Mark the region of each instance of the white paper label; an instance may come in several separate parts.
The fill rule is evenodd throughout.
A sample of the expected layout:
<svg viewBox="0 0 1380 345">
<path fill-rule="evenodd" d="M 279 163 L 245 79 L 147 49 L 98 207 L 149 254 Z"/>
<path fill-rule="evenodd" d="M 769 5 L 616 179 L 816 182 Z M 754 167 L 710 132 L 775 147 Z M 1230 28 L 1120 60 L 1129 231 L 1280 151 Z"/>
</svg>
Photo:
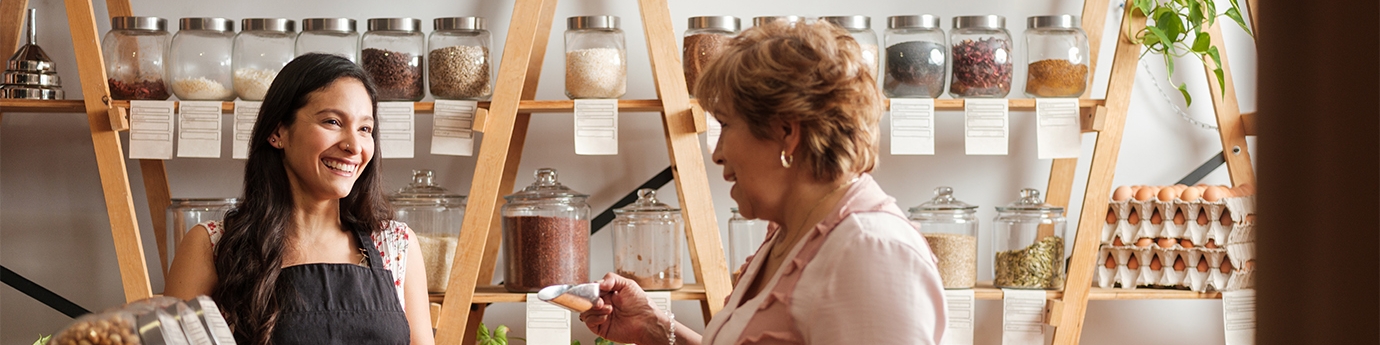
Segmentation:
<svg viewBox="0 0 1380 345">
<path fill-rule="evenodd" d="M 168 345 L 175 345 L 190 344 L 186 335 L 175 316 L 162 309 L 156 309 L 155 314 L 159 322 L 159 328 L 162 332 L 164 343 Z"/>
<path fill-rule="evenodd" d="M 577 155 L 618 155 L 618 99 L 575 99 L 575 112 L 574 119 L 575 149 Z"/>
<path fill-rule="evenodd" d="M 526 344 L 535 345 L 569 345 L 571 341 L 571 312 L 557 305 L 539 300 L 536 293 L 527 294 L 526 312 Z"/>
<path fill-rule="evenodd" d="M 415 137 L 414 102 L 379 102 L 376 129 L 381 143 L 378 149 L 381 158 L 414 158 Z"/>
<path fill-rule="evenodd" d="M 965 150 L 967 155 L 1008 155 L 1009 127 L 1009 105 L 1007 99 L 965 99 Z"/>
<path fill-rule="evenodd" d="M 177 304 L 176 307 L 178 314 L 178 318 L 183 328 L 190 343 L 194 345 L 215 345 L 210 338 L 195 312 L 184 304 Z"/>
<path fill-rule="evenodd" d="M 713 115 L 705 111 L 706 125 L 706 144 L 707 150 L 711 156 L 716 149 L 717 145 L 722 129 L 721 125 Z"/>
<path fill-rule="evenodd" d="M 1029 345 L 1033 344 L 1040 345 L 1044 344 L 1044 321 L 1046 297 L 1046 292 L 1042 290 L 1025 290 L 1003 289 L 1003 318 L 1002 345 Z"/>
<path fill-rule="evenodd" d="M 474 140 L 473 123 L 477 105 L 476 101 L 437 100 L 435 104 L 431 151 L 431 154 L 438 155 L 473 156 Z"/>
<path fill-rule="evenodd" d="M 974 344 L 975 302 L 975 292 L 971 289 L 963 289 L 959 290 L 944 290 L 947 310 L 947 325 L 941 345 L 970 345 Z"/>
<path fill-rule="evenodd" d="M 1222 293 L 1223 312 L 1225 332 L 1225 345 L 1255 345 L 1256 317 L 1256 294 L 1254 290 L 1245 290 L 1227 291 Z"/>
<path fill-rule="evenodd" d="M 175 101 L 130 101 L 130 110 L 129 159 L 157 159 L 164 160 L 173 158 L 174 114 Z"/>
<path fill-rule="evenodd" d="M 670 291 L 647 291 L 645 293 L 649 300 L 651 300 L 658 308 L 663 314 L 670 309 L 672 300 Z"/>
<path fill-rule="evenodd" d="M 253 127 L 263 102 L 253 101 L 235 101 L 233 133 L 232 154 L 232 159 L 247 159 Z"/>
<path fill-rule="evenodd" d="M 208 158 L 220 158 L 222 124 L 220 116 L 222 103 L 218 101 L 181 101 L 178 108 L 178 116 L 177 157 Z"/>
<path fill-rule="evenodd" d="M 202 295 L 188 302 L 195 303 L 201 307 L 201 318 L 213 340 L 218 344 L 222 345 L 231 344 L 236 344 L 228 324 L 224 319 L 218 307 L 210 297 Z"/>
<path fill-rule="evenodd" d="M 934 99 L 915 99 L 893 98 L 890 100 L 891 132 L 891 155 L 933 155 L 935 151 Z"/>
<path fill-rule="evenodd" d="M 1037 142 L 1038 159 L 1078 158 L 1081 152 L 1081 129 L 1079 117 L 1079 100 L 1074 98 L 1057 98 L 1053 99 L 1037 98 L 1036 103 L 1037 127 Z"/>
</svg>

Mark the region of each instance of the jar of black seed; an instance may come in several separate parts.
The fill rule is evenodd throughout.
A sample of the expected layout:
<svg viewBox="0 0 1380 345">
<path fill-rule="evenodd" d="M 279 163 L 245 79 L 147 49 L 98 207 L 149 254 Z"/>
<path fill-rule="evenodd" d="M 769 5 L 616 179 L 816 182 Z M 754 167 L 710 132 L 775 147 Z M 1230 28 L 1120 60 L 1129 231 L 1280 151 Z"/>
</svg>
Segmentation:
<svg viewBox="0 0 1380 345">
<path fill-rule="evenodd" d="M 418 101 L 424 97 L 423 74 L 423 56 L 426 52 L 426 38 L 420 31 L 421 23 L 419 19 L 411 18 L 374 18 L 367 21 L 368 31 L 362 36 L 361 43 L 360 64 L 369 75 L 377 87 L 379 101 Z"/>
</svg>

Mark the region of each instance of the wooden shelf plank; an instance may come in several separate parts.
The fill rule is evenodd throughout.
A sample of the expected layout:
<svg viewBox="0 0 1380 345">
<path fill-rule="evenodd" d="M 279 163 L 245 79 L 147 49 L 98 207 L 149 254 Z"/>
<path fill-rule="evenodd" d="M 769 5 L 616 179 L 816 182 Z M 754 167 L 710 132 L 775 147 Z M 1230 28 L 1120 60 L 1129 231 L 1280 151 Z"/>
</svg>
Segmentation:
<svg viewBox="0 0 1380 345">
<path fill-rule="evenodd" d="M 9 113 L 67 113 L 86 114 L 85 105 L 83 100 L 37 100 L 15 99 L 0 99 L 0 112 Z"/>
<path fill-rule="evenodd" d="M 502 286 L 494 285 L 476 286 L 473 303 L 521 303 L 527 301 L 527 295 L 523 293 L 515 293 L 509 292 Z M 700 284 L 687 284 L 680 289 L 671 291 L 673 300 L 703 300 L 705 297 L 705 287 Z M 445 296 L 444 292 L 439 294 L 430 294 L 429 298 L 432 303 L 442 303 Z"/>
<path fill-rule="evenodd" d="M 1221 292 L 1211 292 L 1201 293 L 1185 290 L 1140 288 L 1132 289 L 1110 288 L 1093 288 L 1089 289 L 1088 300 L 1179 300 L 1202 299 L 1221 299 Z M 994 288 L 991 281 L 978 282 L 974 290 L 976 300 L 1001 300 L 1003 296 L 1002 289 Z M 1063 291 L 1047 291 L 1047 299 L 1063 299 Z"/>
</svg>

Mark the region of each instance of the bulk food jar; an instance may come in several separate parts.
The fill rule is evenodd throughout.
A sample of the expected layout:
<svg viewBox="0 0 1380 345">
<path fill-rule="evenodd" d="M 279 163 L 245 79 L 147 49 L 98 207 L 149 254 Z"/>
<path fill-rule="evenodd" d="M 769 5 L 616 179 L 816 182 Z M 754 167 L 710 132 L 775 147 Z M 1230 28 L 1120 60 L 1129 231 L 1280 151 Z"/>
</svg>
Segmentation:
<svg viewBox="0 0 1380 345">
<path fill-rule="evenodd" d="M 688 90 L 693 98 L 695 90 L 695 86 L 699 76 L 708 63 L 719 56 L 726 48 L 729 41 L 738 34 L 741 24 L 737 17 L 729 16 L 701 16 L 699 17 L 690 17 L 688 29 L 685 33 L 683 48 L 683 64 Z"/>
<path fill-rule="evenodd" d="M 626 94 L 626 49 L 624 33 L 620 28 L 620 18 L 616 16 L 579 16 L 567 18 L 568 29 L 565 33 L 566 67 L 566 95 L 572 99 L 616 99 Z"/>
<path fill-rule="evenodd" d="M 165 71 L 164 59 L 171 36 L 167 31 L 167 23 L 165 19 L 154 17 L 115 17 L 111 19 L 111 29 L 103 38 L 102 49 L 111 97 L 118 100 L 166 100 L 170 95 L 163 75 Z"/>
<path fill-rule="evenodd" d="M 1025 94 L 1031 97 L 1079 97 L 1085 92 L 1090 71 L 1088 64 L 1089 45 L 1087 36 L 1079 26 L 1079 17 L 1070 15 L 1057 15 L 1053 16 L 1034 16 L 1028 18 L 1026 31 L 1028 66 Z"/>
<path fill-rule="evenodd" d="M 423 56 L 426 50 L 426 39 L 420 31 L 421 23 L 419 19 L 409 18 L 374 18 L 367 21 L 368 31 L 362 36 L 360 64 L 377 86 L 379 101 L 417 101 L 423 98 Z"/>
<path fill-rule="evenodd" d="M 344 57 L 353 62 L 358 62 L 359 46 L 359 35 L 356 29 L 356 20 L 347 18 L 308 18 L 302 20 L 302 32 L 297 38 L 295 44 L 295 55 L 299 56 L 309 53 L 321 53 L 332 54 Z"/>
<path fill-rule="evenodd" d="M 556 169 L 543 168 L 536 171 L 536 179 L 533 184 L 514 194 L 505 196 L 507 202 L 501 209 L 503 234 L 502 247 L 506 264 L 505 271 L 505 288 L 512 292 L 535 292 L 546 286 L 565 284 L 578 284 L 587 282 L 589 278 L 590 207 L 586 202 L 588 195 L 574 191 L 558 182 Z"/>
<path fill-rule="evenodd" d="M 779 21 L 789 24 L 794 24 L 803 22 L 803 18 L 795 15 L 786 15 L 782 16 L 760 16 L 752 18 L 752 23 L 755 28 Z"/>
<path fill-rule="evenodd" d="M 996 15 L 954 17 L 950 36 L 952 67 L 950 94 L 956 98 L 1003 98 L 1009 93 L 1012 80 L 1012 39 L 1005 27 L 1005 18 Z"/>
<path fill-rule="evenodd" d="M 1020 199 L 1004 207 L 997 207 L 998 215 L 995 221 L 994 238 L 995 264 L 995 288 L 1005 288 L 1058 290 L 1063 288 L 1065 276 L 1064 235 L 1066 224 L 1063 208 L 1046 204 L 1042 200 L 1037 189 L 1021 189 Z"/>
<path fill-rule="evenodd" d="M 296 30 L 294 21 L 281 18 L 248 18 L 242 20 L 242 31 L 235 37 L 234 52 L 234 87 L 238 98 L 249 101 L 262 101 L 269 87 L 279 71 L 295 57 Z"/>
<path fill-rule="evenodd" d="M 179 23 L 179 30 L 172 38 L 168 56 L 168 75 L 172 80 L 171 89 L 179 100 L 194 101 L 227 101 L 235 99 L 235 95 L 231 87 L 231 64 L 234 33 L 233 21 L 223 18 L 180 18 Z"/>
<path fill-rule="evenodd" d="M 394 218 L 409 225 L 416 235 L 421 249 L 427 278 L 428 291 L 434 293 L 442 293 L 446 291 L 449 275 L 458 245 L 458 238 L 465 211 L 465 196 L 453 194 L 435 184 L 433 170 L 413 170 L 412 182 L 388 198 L 394 210 Z"/>
<path fill-rule="evenodd" d="M 730 208 L 732 215 L 728 222 L 729 236 L 729 267 L 732 271 L 734 283 L 738 280 L 742 274 L 741 270 L 747 262 L 748 257 L 754 255 L 765 241 L 768 230 L 768 222 L 763 220 L 749 219 L 743 217 L 739 212 L 737 207 Z"/>
<path fill-rule="evenodd" d="M 436 99 L 453 100 L 481 100 L 491 96 L 493 71 L 490 51 L 491 39 L 484 17 L 452 17 L 434 19 L 432 32 L 429 41 L 428 63 L 430 92 Z"/>
<path fill-rule="evenodd" d="M 909 219 L 918 226 L 933 252 L 939 259 L 938 265 L 944 289 L 969 289 L 975 285 L 977 272 L 977 240 L 979 224 L 976 214 L 977 206 L 965 203 L 954 198 L 952 187 L 937 187 L 935 191 L 935 198 L 909 210 Z"/>
<path fill-rule="evenodd" d="M 878 62 L 879 42 L 876 34 L 872 29 L 870 25 L 870 17 L 859 15 L 852 15 L 850 16 L 829 16 L 818 18 L 822 21 L 828 22 L 847 30 L 852 38 L 859 44 L 863 56 L 864 64 L 870 68 L 870 72 L 875 78 L 878 67 Z"/>
<path fill-rule="evenodd" d="M 888 29 L 885 33 L 886 54 L 885 61 L 886 66 L 883 81 L 883 90 L 887 97 L 898 98 L 936 98 L 943 94 L 945 77 L 947 71 L 948 49 L 944 33 L 940 27 L 939 17 L 930 15 L 908 15 L 888 17 Z"/>
<path fill-rule="evenodd" d="M 166 211 L 166 259 L 164 270 L 169 269 L 177 247 L 186 232 L 196 225 L 203 222 L 223 220 L 226 213 L 237 206 L 237 199 L 233 198 L 174 198 Z"/>
<path fill-rule="evenodd" d="M 645 290 L 672 290 L 681 288 L 683 284 L 681 262 L 682 255 L 683 223 L 679 209 L 671 207 L 656 200 L 656 190 L 645 188 L 637 190 L 638 200 L 632 204 L 614 211 L 617 217 L 613 222 L 614 259 L 615 271 L 621 276 L 634 280 Z"/>
</svg>

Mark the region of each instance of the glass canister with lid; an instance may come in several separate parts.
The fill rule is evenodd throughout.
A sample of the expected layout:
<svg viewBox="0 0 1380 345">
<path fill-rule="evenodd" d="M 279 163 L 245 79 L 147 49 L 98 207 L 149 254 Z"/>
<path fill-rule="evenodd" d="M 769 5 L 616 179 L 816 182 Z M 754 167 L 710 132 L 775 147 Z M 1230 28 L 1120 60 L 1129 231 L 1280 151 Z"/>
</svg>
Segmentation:
<svg viewBox="0 0 1380 345">
<path fill-rule="evenodd" d="M 297 38 L 295 44 L 295 55 L 300 56 L 312 52 L 332 54 L 345 57 L 354 62 L 358 62 L 359 46 L 359 35 L 356 28 L 356 20 L 347 18 L 308 18 L 302 20 L 302 32 Z"/>
<path fill-rule="evenodd" d="M 752 23 L 755 28 L 777 22 L 783 22 L 792 25 L 803 22 L 803 18 L 795 15 L 781 15 L 777 16 L 760 16 L 752 18 Z"/>
<path fill-rule="evenodd" d="M 998 288 L 1037 289 L 1058 290 L 1063 288 L 1065 276 L 1065 252 L 1064 235 L 1066 224 L 1064 208 L 1043 203 L 1038 190 L 1028 188 L 1020 190 L 1020 199 L 1004 207 L 997 207 L 998 215 L 994 223 L 995 278 L 994 285 Z"/>
<path fill-rule="evenodd" d="M 763 220 L 749 219 L 742 216 L 736 206 L 730 209 L 732 213 L 728 223 L 729 235 L 729 267 L 732 271 L 733 280 L 736 284 L 742 273 L 741 270 L 749 257 L 755 254 L 765 241 L 768 230 L 768 222 Z"/>
<path fill-rule="evenodd" d="M 164 79 L 165 67 L 164 61 L 171 36 L 167 30 L 167 20 L 156 17 L 115 17 L 111 19 L 111 29 L 102 39 L 102 49 L 111 97 L 118 100 L 167 100 L 170 94 Z"/>
<path fill-rule="evenodd" d="M 688 18 L 689 25 L 684 37 L 683 52 L 683 64 L 688 90 L 693 98 L 697 80 L 703 69 L 711 61 L 719 56 L 727 47 L 728 42 L 739 33 L 741 25 L 739 18 L 731 16 L 700 16 Z"/>
<path fill-rule="evenodd" d="M 507 202 L 501 209 L 503 234 L 502 245 L 506 265 L 504 283 L 507 290 L 513 292 L 535 292 L 550 285 L 586 283 L 589 277 L 590 206 L 585 202 L 589 195 L 576 192 L 558 182 L 556 169 L 543 168 L 536 171 L 536 179 L 533 184 L 511 195 L 505 196 Z"/>
<path fill-rule="evenodd" d="M 614 261 L 616 274 L 637 281 L 639 286 L 646 290 L 672 290 L 681 288 L 683 284 L 681 260 L 682 256 L 683 225 L 680 211 L 656 200 L 656 190 L 647 188 L 637 190 L 638 200 L 628 206 L 614 210 L 617 218 L 612 222 L 614 247 Z"/>
<path fill-rule="evenodd" d="M 984 15 L 982 16 L 962 16 L 953 18 L 953 28 L 950 32 L 951 60 L 950 94 L 956 98 L 1004 98 L 1009 92 L 1011 87 L 1013 66 L 1012 41 L 1010 34 L 1005 28 L 1005 18 L 997 15 Z"/>
<path fill-rule="evenodd" d="M 566 65 L 566 95 L 572 99 L 617 99 L 626 93 L 627 69 L 625 35 L 620 28 L 620 17 L 601 15 L 568 17 L 565 35 Z"/>
<path fill-rule="evenodd" d="M 421 249 L 427 278 L 428 292 L 441 293 L 446 291 L 449 275 L 457 248 L 460 231 L 464 216 L 466 196 L 454 194 L 434 183 L 434 172 L 430 170 L 413 170 L 412 182 L 389 197 L 390 204 L 394 207 L 394 219 L 405 223 L 414 231 Z"/>
<path fill-rule="evenodd" d="M 948 60 L 948 49 L 945 36 L 940 24 L 939 17 L 931 15 L 907 15 L 888 17 L 888 29 L 885 33 L 886 55 L 885 62 L 886 66 L 883 81 L 883 91 L 889 98 L 936 98 L 942 95 L 945 88 L 944 84 Z"/>
<path fill-rule="evenodd" d="M 876 33 L 872 29 L 870 23 L 870 17 L 861 15 L 852 15 L 850 16 L 827 16 L 819 18 L 822 21 L 831 23 L 848 31 L 850 35 L 859 44 L 862 54 L 864 64 L 870 68 L 869 73 L 875 77 L 878 70 L 878 61 L 879 43 Z"/>
<path fill-rule="evenodd" d="M 484 17 L 451 17 L 434 19 L 434 29 L 430 36 L 428 57 L 430 93 L 437 99 L 454 100 L 481 100 L 491 96 L 493 71 L 490 51 L 491 39 Z"/>
<path fill-rule="evenodd" d="M 247 18 L 242 20 L 241 32 L 235 37 L 234 52 L 234 87 L 238 98 L 249 101 L 263 101 L 269 87 L 279 71 L 295 57 L 296 30 L 294 21 L 281 18 Z"/>
<path fill-rule="evenodd" d="M 421 32 L 421 20 L 413 18 L 374 18 L 367 21 L 368 30 L 361 40 L 360 64 L 377 86 L 379 101 L 418 101 L 424 97 L 423 68 L 423 56 L 426 52 L 426 38 Z"/>
<path fill-rule="evenodd" d="M 938 267 L 944 289 L 967 289 L 975 286 L 977 271 L 977 247 L 979 222 L 976 216 L 976 206 L 965 203 L 954 198 L 952 187 L 939 187 L 935 189 L 935 197 L 931 200 L 909 209 L 909 219 L 918 226 L 933 252 L 939 259 Z"/>
<path fill-rule="evenodd" d="M 177 246 L 188 231 L 197 224 L 205 222 L 223 220 L 226 213 L 238 205 L 237 199 L 233 198 L 174 198 L 166 211 L 166 260 L 163 264 L 165 271 L 170 268 Z"/>
<path fill-rule="evenodd" d="M 1089 45 L 1087 35 L 1079 26 L 1079 17 L 1070 15 L 1054 15 L 1028 17 L 1025 34 L 1028 66 L 1025 94 L 1031 97 L 1064 97 L 1075 98 L 1080 96 L 1086 91 L 1089 75 Z"/>
<path fill-rule="evenodd" d="M 233 41 L 235 34 L 233 21 L 225 18 L 180 18 L 179 23 L 179 31 L 173 36 L 168 56 L 168 74 L 172 80 L 171 87 L 173 92 L 180 100 L 195 101 L 224 101 L 233 100 L 235 96 L 232 86 L 231 70 Z"/>
</svg>

